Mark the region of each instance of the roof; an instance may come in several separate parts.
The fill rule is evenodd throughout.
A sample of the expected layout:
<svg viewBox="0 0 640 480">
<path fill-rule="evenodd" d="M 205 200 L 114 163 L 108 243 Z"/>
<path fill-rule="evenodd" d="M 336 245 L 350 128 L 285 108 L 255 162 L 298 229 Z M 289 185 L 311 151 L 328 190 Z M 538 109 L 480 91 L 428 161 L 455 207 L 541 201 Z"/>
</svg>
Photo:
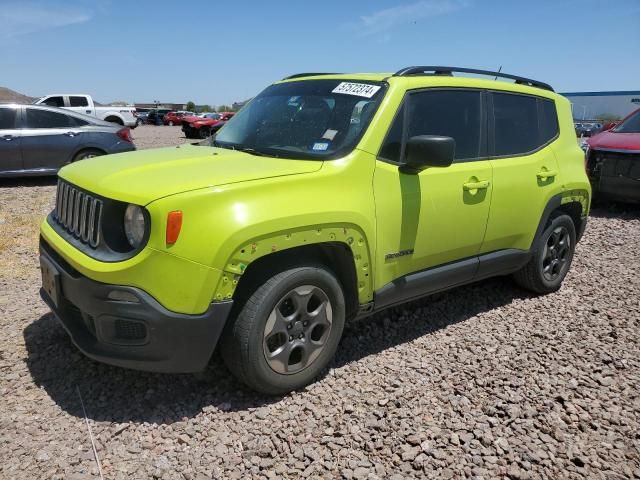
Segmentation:
<svg viewBox="0 0 640 480">
<path fill-rule="evenodd" d="M 560 93 L 561 95 L 566 96 L 629 96 L 640 95 L 640 91 L 598 91 L 594 92 L 576 92 Z"/>
</svg>

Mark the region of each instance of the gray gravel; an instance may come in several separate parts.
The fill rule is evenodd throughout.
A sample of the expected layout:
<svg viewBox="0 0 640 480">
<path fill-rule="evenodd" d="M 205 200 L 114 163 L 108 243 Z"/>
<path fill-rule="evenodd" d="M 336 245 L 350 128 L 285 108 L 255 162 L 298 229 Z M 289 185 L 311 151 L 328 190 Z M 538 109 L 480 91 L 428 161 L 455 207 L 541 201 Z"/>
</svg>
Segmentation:
<svg viewBox="0 0 640 480">
<path fill-rule="evenodd" d="M 505 279 L 487 281 L 396 308 L 347 326 L 336 360 L 324 377 L 303 391 L 281 398 L 268 398 L 249 391 L 233 379 L 216 356 L 204 375 L 152 375 L 98 364 L 80 355 L 38 297 L 37 232 L 31 227 L 19 227 L 31 233 L 0 246 L 0 478 L 96 478 L 97 470 L 77 390 L 81 391 L 105 478 L 203 479 L 208 478 L 394 478 L 427 477 L 450 478 L 640 478 L 640 208 L 616 206 L 595 209 L 565 285 L 557 294 L 534 298 Z M 40 218 L 50 207 L 54 189 L 52 181 L 6 181 L 0 184 L 0 238 L 11 237 L 24 218 Z M 181 136 L 169 127 L 144 127 L 133 132 L 139 142 L 170 143 Z"/>
</svg>

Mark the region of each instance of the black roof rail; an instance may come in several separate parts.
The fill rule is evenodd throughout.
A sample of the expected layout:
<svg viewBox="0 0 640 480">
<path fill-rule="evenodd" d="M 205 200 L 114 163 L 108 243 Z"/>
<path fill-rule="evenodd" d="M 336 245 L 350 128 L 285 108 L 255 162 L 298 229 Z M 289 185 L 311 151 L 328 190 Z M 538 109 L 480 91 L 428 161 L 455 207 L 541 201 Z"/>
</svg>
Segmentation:
<svg viewBox="0 0 640 480">
<path fill-rule="evenodd" d="M 438 75 L 453 76 L 453 73 L 465 73 L 505 78 L 513 80 L 518 84 L 530 86 L 552 91 L 555 91 L 549 84 L 535 80 L 505 73 L 485 70 L 458 67 L 438 66 L 412 66 L 401 69 L 392 76 L 430 75 Z"/>
<path fill-rule="evenodd" d="M 338 73 L 332 72 L 315 72 L 313 73 L 300 73 L 291 75 L 283 78 L 282 80 L 287 80 L 297 78 L 310 76 L 329 75 L 334 75 Z"/>
</svg>

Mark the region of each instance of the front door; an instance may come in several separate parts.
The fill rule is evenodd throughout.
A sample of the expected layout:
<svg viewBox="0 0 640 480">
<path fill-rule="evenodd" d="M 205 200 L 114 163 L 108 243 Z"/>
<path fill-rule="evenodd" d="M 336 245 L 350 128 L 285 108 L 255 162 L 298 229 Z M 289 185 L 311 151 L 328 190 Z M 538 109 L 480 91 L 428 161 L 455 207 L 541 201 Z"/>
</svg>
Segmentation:
<svg viewBox="0 0 640 480">
<path fill-rule="evenodd" d="M 477 268 L 477 257 L 484 238 L 493 188 L 492 165 L 486 158 L 486 126 L 483 92 L 470 89 L 426 89 L 408 94 L 382 146 L 374 175 L 374 190 L 377 223 L 376 274 L 376 289 L 380 289 L 391 282 L 411 273 L 456 262 L 464 267 L 444 281 L 443 288 L 471 280 Z M 450 167 L 430 167 L 417 174 L 400 173 L 398 166 L 402 161 L 406 139 L 419 135 L 429 134 L 449 136 L 456 141 L 455 161 Z"/>
<path fill-rule="evenodd" d="M 19 108 L 0 105 L 0 173 L 18 171 L 22 169 L 22 159 L 20 147 L 21 137 L 19 132 L 16 128 L 16 124 L 20 110 Z"/>
<path fill-rule="evenodd" d="M 25 117 L 22 132 L 22 152 L 24 168 L 28 170 L 38 170 L 45 169 L 57 170 L 70 161 L 79 143 L 82 133 L 73 117 L 65 114 L 28 105 L 25 110 Z"/>
</svg>

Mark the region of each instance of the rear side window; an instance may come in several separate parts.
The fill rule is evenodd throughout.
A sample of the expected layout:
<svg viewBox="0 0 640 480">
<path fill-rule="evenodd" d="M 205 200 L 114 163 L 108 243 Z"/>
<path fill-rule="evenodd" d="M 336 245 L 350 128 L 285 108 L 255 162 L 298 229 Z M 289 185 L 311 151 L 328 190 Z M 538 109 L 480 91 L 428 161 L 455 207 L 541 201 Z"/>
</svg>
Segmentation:
<svg viewBox="0 0 640 480">
<path fill-rule="evenodd" d="M 86 97 L 78 96 L 70 96 L 69 98 L 70 106 L 73 107 L 83 107 L 88 106 L 88 102 Z"/>
<path fill-rule="evenodd" d="M 73 119 L 67 115 L 55 112 L 45 110 L 41 110 L 33 108 L 28 108 L 26 111 L 26 128 L 58 128 L 75 127 L 77 125 Z"/>
<path fill-rule="evenodd" d="M 407 138 L 420 135 L 439 135 L 452 137 L 456 143 L 454 159 L 459 160 L 466 160 L 479 158 L 481 154 L 481 128 L 482 108 L 480 91 L 468 90 L 433 90 L 413 93 L 410 96 L 408 105 L 409 109 L 407 121 Z"/>
<path fill-rule="evenodd" d="M 521 155 L 535 151 L 549 142 L 559 134 L 558 125 L 557 114 L 554 101 L 525 95 L 493 92 L 494 156 Z"/>
<path fill-rule="evenodd" d="M 62 96 L 53 96 L 55 97 L 50 97 L 42 102 L 46 105 L 57 107 L 64 107 L 64 101 Z"/>
<path fill-rule="evenodd" d="M 15 124 L 17 109 L 13 108 L 0 108 L 0 130 L 6 130 L 15 128 Z"/>
</svg>

